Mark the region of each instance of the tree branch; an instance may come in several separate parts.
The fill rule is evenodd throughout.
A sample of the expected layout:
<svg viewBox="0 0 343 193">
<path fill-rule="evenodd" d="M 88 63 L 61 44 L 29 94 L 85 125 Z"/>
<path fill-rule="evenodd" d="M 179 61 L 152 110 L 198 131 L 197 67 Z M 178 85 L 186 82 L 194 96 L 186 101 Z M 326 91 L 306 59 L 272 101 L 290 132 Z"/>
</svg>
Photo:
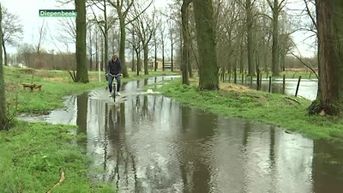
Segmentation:
<svg viewBox="0 0 343 193">
<path fill-rule="evenodd" d="M 148 6 L 146 7 L 138 14 L 132 19 L 125 23 L 127 24 L 124 25 L 127 25 L 131 23 L 136 20 L 136 19 L 140 17 L 141 13 L 142 14 L 152 5 L 153 1 L 154 0 L 151 0 Z"/>
<path fill-rule="evenodd" d="M 304 62 L 301 58 L 302 57 L 300 57 L 296 55 L 292 52 L 291 51 L 291 55 L 295 57 L 297 59 L 305 66 L 311 70 L 315 75 L 318 80 L 319 80 L 319 77 L 316 71 L 309 65 Z"/>
</svg>

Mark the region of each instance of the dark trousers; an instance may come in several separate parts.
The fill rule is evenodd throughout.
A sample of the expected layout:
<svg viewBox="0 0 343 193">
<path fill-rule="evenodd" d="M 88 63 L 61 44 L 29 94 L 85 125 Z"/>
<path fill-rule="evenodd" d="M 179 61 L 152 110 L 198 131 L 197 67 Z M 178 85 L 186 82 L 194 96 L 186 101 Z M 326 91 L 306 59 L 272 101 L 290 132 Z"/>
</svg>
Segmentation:
<svg viewBox="0 0 343 193">
<path fill-rule="evenodd" d="M 109 75 L 108 81 L 108 85 L 110 93 L 112 93 L 112 87 L 113 79 L 115 78 L 117 82 L 116 87 L 117 88 L 116 91 L 119 92 L 121 84 L 120 76 L 114 76 L 116 77 L 110 76 Z"/>
</svg>

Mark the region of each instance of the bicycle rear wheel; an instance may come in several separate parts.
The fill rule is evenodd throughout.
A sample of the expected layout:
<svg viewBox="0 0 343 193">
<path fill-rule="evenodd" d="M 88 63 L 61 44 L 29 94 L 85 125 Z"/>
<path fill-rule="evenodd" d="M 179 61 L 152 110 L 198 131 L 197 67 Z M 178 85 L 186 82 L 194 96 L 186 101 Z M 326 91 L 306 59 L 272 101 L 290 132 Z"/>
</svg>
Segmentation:
<svg viewBox="0 0 343 193">
<path fill-rule="evenodd" d="M 114 103 L 116 100 L 116 85 L 114 84 L 112 88 L 113 89 L 112 92 L 113 94 L 112 95 Z"/>
</svg>

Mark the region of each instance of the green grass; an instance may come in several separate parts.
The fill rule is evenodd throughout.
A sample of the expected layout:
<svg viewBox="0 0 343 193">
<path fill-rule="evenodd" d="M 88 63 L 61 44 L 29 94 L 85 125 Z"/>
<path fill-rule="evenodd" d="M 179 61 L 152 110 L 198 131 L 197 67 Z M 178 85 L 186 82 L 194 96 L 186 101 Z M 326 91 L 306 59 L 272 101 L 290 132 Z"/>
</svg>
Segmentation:
<svg viewBox="0 0 343 193">
<path fill-rule="evenodd" d="M 50 125 L 43 123 L 32 123 L 18 122 L 14 128 L 6 132 L 0 132 L 0 188 L 1 192 L 23 192 L 28 193 L 45 192 L 55 185 L 60 178 L 60 168 L 65 172 L 65 180 L 60 186 L 56 187 L 53 192 L 67 193 L 72 192 L 88 193 L 92 192 L 97 193 L 113 192 L 113 189 L 108 185 L 91 183 L 91 181 L 87 176 L 87 165 L 88 161 L 86 156 L 82 153 L 81 148 L 76 142 L 81 139 L 77 136 L 72 136 L 71 131 L 77 129 L 70 126 L 54 125 Z"/>
<path fill-rule="evenodd" d="M 307 113 L 307 108 L 310 104 L 310 101 L 304 99 L 291 97 L 278 94 L 272 94 L 260 91 L 250 90 L 243 92 L 236 90 L 227 91 L 223 90 L 217 91 L 199 91 L 194 85 L 190 86 L 181 85 L 180 81 L 172 81 L 167 84 L 163 85 L 159 90 L 166 95 L 174 98 L 182 103 L 225 116 L 245 118 L 245 119 L 254 120 L 265 123 L 277 125 L 288 130 L 301 133 L 308 137 L 315 139 L 334 139 L 343 140 L 343 120 L 338 117 L 332 117 L 310 116 Z M 292 100 L 293 99 L 297 100 L 299 104 Z"/>
</svg>

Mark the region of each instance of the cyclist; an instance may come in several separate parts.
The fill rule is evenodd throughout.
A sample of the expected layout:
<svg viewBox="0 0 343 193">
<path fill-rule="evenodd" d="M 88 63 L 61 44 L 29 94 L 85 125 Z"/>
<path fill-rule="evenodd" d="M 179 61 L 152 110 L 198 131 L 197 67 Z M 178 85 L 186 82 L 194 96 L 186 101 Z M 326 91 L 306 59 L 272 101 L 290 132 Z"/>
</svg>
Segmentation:
<svg viewBox="0 0 343 193">
<path fill-rule="evenodd" d="M 113 79 L 115 78 L 117 82 L 116 93 L 117 97 L 118 96 L 121 94 L 119 93 L 120 87 L 120 82 L 121 84 L 120 78 L 121 72 L 122 66 L 121 68 L 121 63 L 117 55 L 115 53 L 112 57 L 112 59 L 108 62 L 107 69 L 107 73 L 109 74 L 107 77 L 108 82 L 108 86 L 110 94 L 112 94 L 112 87 Z"/>
</svg>

